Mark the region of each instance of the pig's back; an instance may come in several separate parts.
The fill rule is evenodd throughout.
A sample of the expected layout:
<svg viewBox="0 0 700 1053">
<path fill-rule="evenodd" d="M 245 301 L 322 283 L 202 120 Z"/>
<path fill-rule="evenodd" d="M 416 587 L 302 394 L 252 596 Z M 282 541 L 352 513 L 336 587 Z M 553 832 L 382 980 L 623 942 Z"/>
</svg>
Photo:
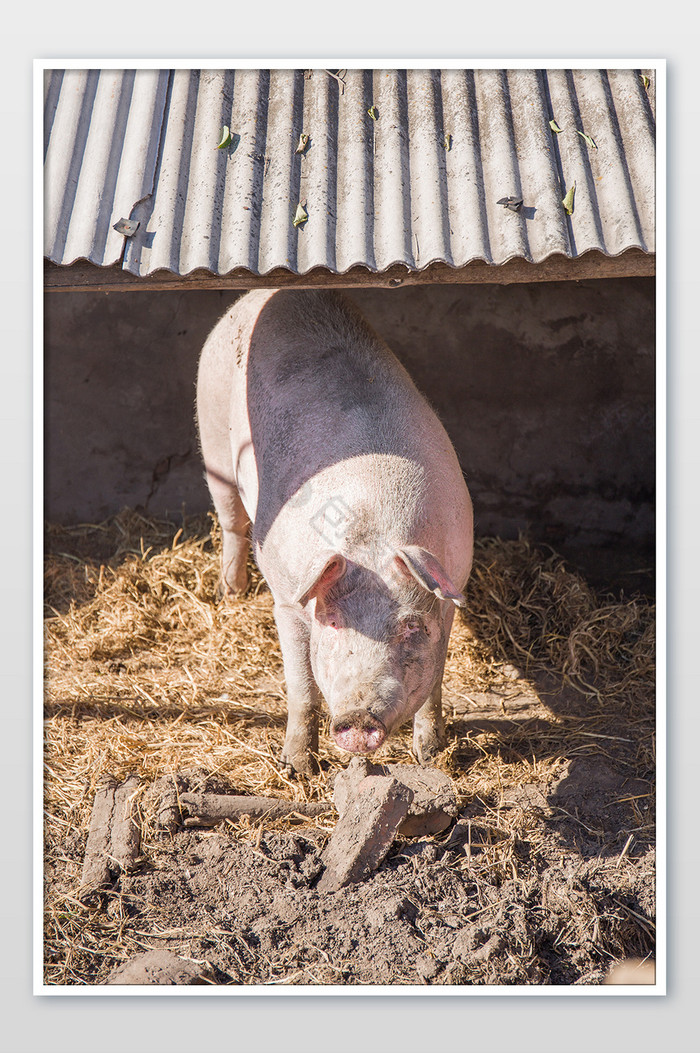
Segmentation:
<svg viewBox="0 0 700 1053">
<path fill-rule="evenodd" d="M 281 290 L 266 301 L 251 332 L 247 376 L 247 407 L 256 451 L 273 456 L 276 449 L 283 449 L 292 464 L 303 461 L 306 467 L 318 468 L 355 456 L 376 453 L 419 458 L 426 442 L 444 435 L 442 426 L 399 362 L 351 304 L 332 292 Z"/>
<path fill-rule="evenodd" d="M 442 424 L 396 358 L 351 304 L 333 292 L 279 290 L 251 292 L 237 301 L 227 318 L 231 339 L 225 340 L 233 389 L 230 428 L 241 492 L 248 494 L 257 550 L 261 549 L 271 529 L 283 547 L 296 546 L 311 507 L 297 501 L 297 495 L 314 491 L 313 508 L 325 499 L 340 498 L 357 511 L 361 493 L 366 495 L 365 522 L 372 518 L 374 529 L 395 533 L 397 543 L 420 540 L 428 542 L 433 532 L 446 542 L 443 508 L 453 535 L 471 515 L 469 499 L 454 451 Z"/>
</svg>

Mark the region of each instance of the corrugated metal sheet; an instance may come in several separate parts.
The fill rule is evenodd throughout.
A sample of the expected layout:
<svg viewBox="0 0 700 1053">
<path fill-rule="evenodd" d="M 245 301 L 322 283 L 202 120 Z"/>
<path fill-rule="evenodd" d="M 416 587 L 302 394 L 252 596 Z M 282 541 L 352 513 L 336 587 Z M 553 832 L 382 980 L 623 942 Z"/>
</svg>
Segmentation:
<svg viewBox="0 0 700 1053">
<path fill-rule="evenodd" d="M 263 275 L 280 266 L 303 275 L 316 266 L 341 274 L 357 264 L 379 272 L 397 263 L 419 270 L 438 260 L 458 268 L 478 259 L 496 265 L 517 257 L 537 263 L 558 252 L 573 259 L 592 249 L 613 257 L 632 247 L 654 253 L 654 84 L 646 86 L 639 70 L 346 70 L 340 80 L 323 70 L 47 70 L 45 102 L 45 255 L 54 263 L 69 264 L 81 258 L 102 266 L 120 261 L 131 274 L 148 275 L 162 268 L 183 275 L 201 268 L 221 276 L 238 267 Z M 127 240 L 112 228 L 121 217 L 139 220 L 138 232 Z M 567 216 L 561 198 L 576 183 L 574 215 Z M 506 195 L 524 199 L 517 213 L 496 202 Z M 295 228 L 293 219 L 299 202 L 304 203 L 309 220 Z M 233 132 L 231 146 L 217 150 L 224 124 Z M 295 153 L 301 132 L 310 137 L 304 153 Z M 553 118 L 562 132 L 549 128 Z"/>
</svg>

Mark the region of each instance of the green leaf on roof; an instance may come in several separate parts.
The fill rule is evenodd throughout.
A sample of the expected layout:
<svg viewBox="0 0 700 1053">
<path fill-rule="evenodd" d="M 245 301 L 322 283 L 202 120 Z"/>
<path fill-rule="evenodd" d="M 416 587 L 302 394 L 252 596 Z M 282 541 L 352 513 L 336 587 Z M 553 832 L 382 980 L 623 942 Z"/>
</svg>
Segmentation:
<svg viewBox="0 0 700 1053">
<path fill-rule="evenodd" d="M 309 134 L 301 133 L 298 144 L 296 148 L 295 153 L 299 154 L 303 154 L 305 150 L 309 140 Z"/>
<path fill-rule="evenodd" d="M 308 220 L 308 215 L 301 203 L 300 202 L 297 206 L 296 212 L 293 221 L 293 226 L 298 227 L 304 223 Z"/>
<path fill-rule="evenodd" d="M 577 129 L 577 133 L 584 139 L 588 146 L 594 149 L 597 149 L 597 145 L 590 135 L 582 132 Z"/>
<path fill-rule="evenodd" d="M 372 105 L 368 108 L 367 113 L 375 122 L 378 118 L 378 112 L 375 106 Z"/>
<path fill-rule="evenodd" d="M 221 140 L 217 148 L 219 149 L 223 149 L 227 147 L 231 144 L 232 138 L 230 130 L 227 126 L 223 126 L 221 136 Z"/>
<path fill-rule="evenodd" d="M 574 200 L 576 185 L 575 180 L 573 184 L 568 190 L 565 196 L 562 200 L 562 203 L 567 215 L 572 215 L 574 210 Z"/>
<path fill-rule="evenodd" d="M 555 119 L 549 120 L 549 126 L 551 130 L 558 134 L 562 132 L 562 129 L 558 125 Z"/>
</svg>

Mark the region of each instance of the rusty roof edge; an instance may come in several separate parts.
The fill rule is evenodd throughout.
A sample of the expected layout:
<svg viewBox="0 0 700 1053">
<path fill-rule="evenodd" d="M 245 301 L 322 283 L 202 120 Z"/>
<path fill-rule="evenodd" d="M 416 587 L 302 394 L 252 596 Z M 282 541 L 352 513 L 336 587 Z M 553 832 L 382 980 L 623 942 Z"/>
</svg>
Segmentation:
<svg viewBox="0 0 700 1053">
<path fill-rule="evenodd" d="M 543 266 L 555 258 L 573 264 L 595 254 L 610 259 L 618 259 L 629 253 L 639 252 L 648 257 L 655 257 L 655 250 L 651 250 L 641 243 L 632 243 L 617 252 L 611 252 L 599 247 L 592 246 L 573 256 L 556 249 L 550 251 L 537 261 L 525 257 L 517 251 L 511 253 L 497 264 L 481 255 L 475 254 L 458 265 L 443 257 L 433 257 L 420 266 L 411 266 L 401 259 L 396 258 L 381 268 L 374 268 L 359 259 L 347 267 L 340 269 L 325 265 L 313 264 L 305 268 L 294 269 L 280 265 L 276 265 L 256 271 L 240 266 L 235 267 L 226 272 L 220 274 L 210 268 L 202 267 L 194 267 L 187 271 L 178 272 L 169 267 L 159 268 L 184 278 L 198 272 L 204 272 L 224 278 L 228 275 L 245 271 L 253 278 L 264 278 L 275 272 L 286 271 L 290 274 L 304 276 L 314 271 L 320 271 L 341 277 L 359 268 L 363 268 L 370 275 L 381 276 L 401 266 L 409 274 L 420 275 L 436 265 L 436 264 L 455 272 L 477 265 L 489 266 L 495 273 L 502 267 L 515 261 L 534 268 Z"/>
<path fill-rule="evenodd" d="M 437 282 L 495 284 L 625 277 L 654 277 L 656 254 L 632 246 L 614 256 L 592 248 L 573 260 L 561 253 L 551 253 L 545 262 L 533 263 L 514 255 L 507 263 L 496 265 L 477 260 L 459 268 L 443 262 L 431 264 L 419 271 L 400 263 L 381 271 L 372 271 L 365 265 L 359 264 L 343 272 L 331 272 L 323 266 L 314 266 L 302 274 L 283 267 L 275 267 L 262 276 L 244 268 L 237 268 L 222 275 L 199 267 L 184 276 L 166 267 L 144 276 L 125 271 L 117 264 L 97 266 L 84 258 L 68 266 L 45 260 L 45 289 L 59 291 L 88 291 L 151 290 L 189 288 L 214 289 L 243 289 L 281 285 L 297 286 L 368 287 L 388 288 Z"/>
<path fill-rule="evenodd" d="M 265 278 L 274 272 L 285 271 L 294 275 L 304 276 L 314 271 L 323 271 L 335 276 L 343 276 L 362 267 L 370 275 L 380 276 L 400 266 L 411 274 L 422 274 L 437 264 L 455 272 L 477 265 L 488 266 L 496 271 L 505 265 L 517 261 L 534 268 L 542 266 L 555 257 L 573 264 L 595 254 L 611 259 L 623 257 L 627 253 L 639 252 L 648 257 L 655 257 L 656 251 L 640 241 L 627 245 L 615 253 L 597 245 L 586 248 L 574 256 L 557 249 L 552 249 L 537 260 L 524 256 L 521 252 L 513 251 L 498 262 L 476 253 L 458 264 L 441 256 L 433 256 L 420 266 L 412 266 L 399 258 L 395 258 L 381 268 L 373 267 L 359 259 L 343 268 L 336 268 L 326 264 L 313 263 L 306 267 L 293 268 L 278 264 L 256 270 L 238 264 L 224 273 L 199 265 L 180 271 L 168 266 L 160 266 L 144 273 L 128 267 L 128 255 L 122 260 L 123 270 L 136 278 L 147 279 L 160 273 L 167 272 L 184 279 L 196 273 L 205 273 L 224 278 L 233 273 L 247 272 L 252 278 Z M 69 266 L 82 260 L 95 266 L 111 266 L 98 264 L 87 257 L 77 257 L 69 262 L 60 264 L 46 255 L 47 260 L 57 266 Z"/>
</svg>

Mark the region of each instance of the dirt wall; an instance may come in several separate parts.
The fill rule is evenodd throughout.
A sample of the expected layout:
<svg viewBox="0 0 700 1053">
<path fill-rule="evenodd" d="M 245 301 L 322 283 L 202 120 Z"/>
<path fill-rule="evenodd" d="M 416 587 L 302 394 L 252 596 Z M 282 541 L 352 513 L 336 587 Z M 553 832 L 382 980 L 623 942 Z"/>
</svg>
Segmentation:
<svg viewBox="0 0 700 1053">
<path fill-rule="evenodd" d="M 653 538 L 655 330 L 653 278 L 576 282 L 457 286 L 355 291 L 349 294 L 392 347 L 438 411 L 454 443 L 474 499 L 477 533 L 513 537 L 520 533 L 555 544 L 648 546 Z M 199 352 L 210 329 L 237 294 L 225 292 L 47 293 L 45 300 L 46 368 L 46 517 L 58 522 L 96 521 L 128 504 L 155 514 L 201 511 L 209 506 L 197 444 L 193 412 L 195 374 Z"/>
</svg>

